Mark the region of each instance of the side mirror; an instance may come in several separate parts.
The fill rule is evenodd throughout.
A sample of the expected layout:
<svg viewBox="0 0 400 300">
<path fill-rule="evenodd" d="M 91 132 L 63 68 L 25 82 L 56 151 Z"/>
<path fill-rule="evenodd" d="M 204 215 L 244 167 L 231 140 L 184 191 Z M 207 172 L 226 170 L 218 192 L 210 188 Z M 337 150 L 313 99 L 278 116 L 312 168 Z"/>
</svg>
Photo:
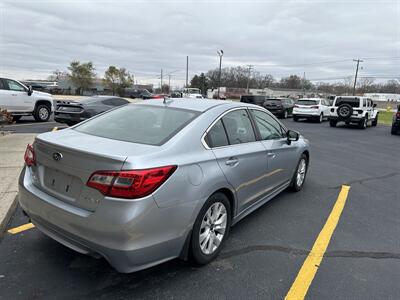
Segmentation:
<svg viewBox="0 0 400 300">
<path fill-rule="evenodd" d="M 377 105 L 376 103 L 374 104 L 373 105 L 374 108 L 378 106 Z"/>
<path fill-rule="evenodd" d="M 28 87 L 27 93 L 30 97 L 32 95 L 33 91 L 32 87 L 30 84 Z"/>
<path fill-rule="evenodd" d="M 287 133 L 287 144 L 290 145 L 292 141 L 298 141 L 300 136 L 300 134 L 296 131 L 292 130 L 288 130 Z"/>
</svg>

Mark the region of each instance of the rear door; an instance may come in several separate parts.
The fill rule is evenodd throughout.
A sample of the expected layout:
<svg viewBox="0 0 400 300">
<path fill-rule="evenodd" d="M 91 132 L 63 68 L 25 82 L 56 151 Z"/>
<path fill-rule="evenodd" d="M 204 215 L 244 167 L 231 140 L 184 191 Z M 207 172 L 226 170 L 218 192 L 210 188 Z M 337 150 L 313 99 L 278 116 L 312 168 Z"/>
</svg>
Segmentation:
<svg viewBox="0 0 400 300">
<path fill-rule="evenodd" d="M 236 109 L 224 115 L 213 127 L 208 134 L 208 139 L 211 143 L 212 150 L 227 180 L 235 189 L 238 201 L 237 208 L 238 214 L 263 197 L 267 191 L 267 180 L 266 176 L 267 170 L 267 158 L 265 149 L 261 143 L 256 140 L 256 135 L 247 109 Z"/>
<path fill-rule="evenodd" d="M 288 146 L 285 130 L 278 120 L 267 112 L 255 109 L 251 109 L 251 112 L 258 130 L 259 130 L 261 141 L 266 150 L 267 156 L 267 165 L 268 170 L 266 180 L 268 190 L 273 191 L 288 183 L 291 179 L 294 173 L 295 167 L 297 166 L 298 158 L 296 152 L 296 142 L 293 142 Z"/>
<path fill-rule="evenodd" d="M 10 96 L 11 92 L 8 90 L 8 86 L 6 86 L 5 82 L 0 77 L 0 109 L 4 109 L 9 110 L 9 108 L 11 101 L 10 102 L 11 94 Z"/>
</svg>

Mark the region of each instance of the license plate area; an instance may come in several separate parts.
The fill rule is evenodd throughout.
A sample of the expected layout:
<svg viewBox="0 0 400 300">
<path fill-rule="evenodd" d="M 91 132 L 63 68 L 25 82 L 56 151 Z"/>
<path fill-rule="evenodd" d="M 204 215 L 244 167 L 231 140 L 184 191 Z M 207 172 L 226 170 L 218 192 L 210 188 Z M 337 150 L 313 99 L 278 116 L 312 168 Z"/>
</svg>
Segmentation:
<svg viewBox="0 0 400 300">
<path fill-rule="evenodd" d="M 74 176 L 72 176 L 58 170 L 46 167 L 44 177 L 44 184 L 47 189 L 52 192 L 58 195 L 62 195 L 65 199 L 71 201 L 75 201 L 79 196 L 81 192 L 82 187 L 82 183 L 80 179 Z"/>
</svg>

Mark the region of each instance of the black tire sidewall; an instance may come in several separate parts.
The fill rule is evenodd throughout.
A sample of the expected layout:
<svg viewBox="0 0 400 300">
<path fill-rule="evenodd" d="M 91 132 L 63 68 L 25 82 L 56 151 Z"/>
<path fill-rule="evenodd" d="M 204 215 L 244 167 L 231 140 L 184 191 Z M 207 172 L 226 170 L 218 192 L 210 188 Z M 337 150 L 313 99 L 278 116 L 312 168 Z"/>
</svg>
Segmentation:
<svg viewBox="0 0 400 300">
<path fill-rule="evenodd" d="M 344 119 L 348 118 L 352 115 L 353 111 L 353 108 L 348 104 L 343 104 L 338 107 L 337 112 L 338 116 Z M 349 112 L 347 115 L 342 115 L 340 114 L 342 106 L 343 107 L 347 107 Z"/>
<path fill-rule="evenodd" d="M 190 245 L 191 258 L 194 263 L 198 265 L 203 265 L 208 263 L 212 261 L 219 253 L 223 247 L 226 240 L 229 235 L 232 217 L 230 203 L 227 197 L 222 193 L 215 193 L 209 197 L 201 209 L 197 217 L 193 227 Z M 209 255 L 204 254 L 201 250 L 200 246 L 199 241 L 200 228 L 202 220 L 209 207 L 216 202 L 221 202 L 225 207 L 228 215 L 226 229 L 224 236 L 220 244 L 218 249 L 213 253 Z"/>
</svg>

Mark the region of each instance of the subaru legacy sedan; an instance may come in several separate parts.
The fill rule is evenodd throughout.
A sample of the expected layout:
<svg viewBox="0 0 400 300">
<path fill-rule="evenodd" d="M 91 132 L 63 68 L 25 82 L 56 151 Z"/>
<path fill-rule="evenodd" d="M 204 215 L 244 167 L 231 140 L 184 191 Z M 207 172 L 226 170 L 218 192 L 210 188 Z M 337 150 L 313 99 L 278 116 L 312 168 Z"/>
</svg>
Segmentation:
<svg viewBox="0 0 400 300">
<path fill-rule="evenodd" d="M 38 229 L 57 241 L 81 253 L 103 257 L 120 272 L 132 272 L 164 262 L 174 258 L 190 259 L 197 264 L 206 264 L 216 257 L 228 236 L 231 226 L 287 188 L 297 191 L 301 190 L 305 181 L 310 158 L 308 141 L 296 132 L 288 129 L 266 110 L 251 104 L 213 100 L 193 99 L 149 100 L 144 103 L 122 106 L 67 129 L 38 135 L 32 145 L 28 145 L 25 154 L 25 166 L 19 178 L 19 203 Z"/>
</svg>

